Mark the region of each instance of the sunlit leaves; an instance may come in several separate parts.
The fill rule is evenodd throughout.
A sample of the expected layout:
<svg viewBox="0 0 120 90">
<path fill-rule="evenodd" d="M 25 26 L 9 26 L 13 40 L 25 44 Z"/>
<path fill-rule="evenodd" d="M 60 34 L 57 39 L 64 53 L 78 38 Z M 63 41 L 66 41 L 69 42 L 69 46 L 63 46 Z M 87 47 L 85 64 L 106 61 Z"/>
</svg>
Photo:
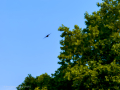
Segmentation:
<svg viewBox="0 0 120 90">
<path fill-rule="evenodd" d="M 115 22 L 115 20 L 120 20 L 119 15 L 119 11 L 117 6 L 116 4 L 116 7 L 111 6 L 116 3 L 114 3 L 107 0 L 100 4 L 99 3 L 96 5 L 101 6 L 100 12 L 99 10 L 96 14 L 96 12 L 93 12 L 94 15 L 88 15 L 88 13 L 85 13 L 85 17 L 87 20 L 86 22 L 87 28 L 83 30 L 88 33 L 86 33 L 77 35 L 75 36 L 77 37 L 79 36 L 80 38 L 74 38 L 74 36 L 73 35 L 71 39 L 73 39 L 73 37 L 76 42 L 73 42 L 71 46 L 73 46 L 71 50 L 72 50 L 75 52 L 80 50 L 80 51 L 84 58 L 80 59 L 79 59 L 82 63 L 78 65 L 73 66 L 75 67 L 70 67 L 66 69 L 71 71 L 66 72 L 65 78 L 68 78 L 70 81 L 73 77 L 74 83 L 73 81 L 73 86 L 76 87 L 78 86 L 81 87 L 83 86 L 87 88 L 91 87 L 91 83 L 94 90 L 95 88 L 103 90 L 105 86 L 109 88 L 107 89 L 114 88 L 114 89 L 118 88 L 117 85 L 119 85 L 120 76 L 120 71 L 118 70 L 120 66 L 115 67 L 116 64 L 113 65 L 111 64 L 114 59 L 119 59 L 120 54 L 120 50 L 119 46 L 120 46 L 119 42 L 120 36 L 117 34 L 119 33 L 114 31 L 120 28 L 118 26 L 118 22 Z M 85 62 L 88 61 L 89 67 L 89 68 L 83 64 L 83 62 Z M 94 48 L 92 52 L 90 48 L 92 45 Z M 115 54 L 114 53 L 119 56 L 114 56 L 112 57 L 111 55 Z M 75 26 L 76 30 L 77 31 L 79 27 Z M 72 31 L 72 34 L 74 34 L 75 30 L 75 28 L 73 33 Z M 83 48 L 78 48 L 78 46 L 80 46 Z M 110 56 L 111 57 L 113 58 L 111 60 Z M 76 49 L 75 47 L 74 45 L 76 45 Z M 84 83 L 80 83 L 83 82 L 84 80 Z M 117 8 L 116 9 L 116 10 L 113 9 Z M 93 41 L 97 40 L 96 41 L 96 42 Z M 113 87 L 110 86 L 113 85 Z M 102 62 L 104 61 L 105 63 Z M 93 52 L 94 50 L 94 54 Z M 116 79 L 117 77 L 117 81 Z M 90 54 L 91 53 L 93 54 Z M 87 56 L 84 56 L 85 55 Z M 116 72 L 117 71 L 119 72 Z"/>
</svg>

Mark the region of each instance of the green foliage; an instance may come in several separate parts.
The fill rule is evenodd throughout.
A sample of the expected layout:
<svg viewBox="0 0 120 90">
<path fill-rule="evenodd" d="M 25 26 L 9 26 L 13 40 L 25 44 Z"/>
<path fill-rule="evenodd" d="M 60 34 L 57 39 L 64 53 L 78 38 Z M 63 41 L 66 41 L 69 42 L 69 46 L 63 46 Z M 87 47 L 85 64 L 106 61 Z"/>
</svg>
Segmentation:
<svg viewBox="0 0 120 90">
<path fill-rule="evenodd" d="M 52 90 L 50 89 L 55 88 L 50 86 L 54 85 L 54 79 L 53 79 L 46 73 L 44 74 L 43 74 L 39 76 L 38 77 L 37 82 L 37 86 L 38 86 L 40 90 L 47 90 L 45 89 Z"/>
<path fill-rule="evenodd" d="M 38 89 L 41 87 L 37 87 L 33 90 L 48 90 L 46 86 L 45 86 L 43 87 L 41 88 L 43 89 Z"/>
<path fill-rule="evenodd" d="M 104 4 L 98 5 L 102 7 L 97 13 L 93 11 L 93 15 L 89 15 L 86 13 L 85 15 L 87 28 L 83 29 L 82 33 L 80 33 L 79 37 L 74 36 L 74 32 L 72 32 L 73 36 L 76 39 L 67 39 L 66 37 L 68 36 L 65 36 L 65 40 L 64 42 L 69 42 L 69 45 L 67 51 L 69 52 L 69 55 L 65 54 L 58 57 L 61 59 L 70 57 L 71 60 L 73 56 L 74 58 L 75 53 L 80 52 L 79 55 L 83 57 L 77 60 L 78 65 L 76 63 L 74 67 L 70 62 L 65 61 L 68 63 L 68 66 L 66 70 L 68 70 L 65 75 L 64 78 L 68 78 L 68 80 L 74 80 L 72 86 L 76 88 L 76 90 L 80 90 L 80 88 L 96 90 L 100 89 L 102 90 L 103 89 L 107 90 L 110 89 L 115 90 L 119 90 L 120 80 L 120 64 L 119 66 L 120 60 L 119 62 L 120 56 L 120 50 L 119 46 L 120 37 L 119 33 L 120 27 L 120 11 L 119 13 L 120 7 L 120 1 L 117 0 L 110 3 L 110 1 L 106 0 L 103 0 L 106 2 L 102 3 Z M 87 61 L 89 68 L 85 65 Z M 74 31 L 78 32 L 79 27 Z M 63 28 L 59 28 L 61 29 L 65 32 L 64 27 Z M 115 2 L 118 1 L 118 6 Z M 69 47 L 70 46 L 71 46 L 70 49 Z M 73 52 L 71 51 L 74 51 L 74 54 Z M 117 7 L 112 7 L 115 6 Z M 82 35 L 82 39 L 81 37 Z M 114 61 L 114 65 L 113 63 Z"/>
<path fill-rule="evenodd" d="M 97 2 L 97 6 L 102 8 L 98 11 L 93 13 L 93 15 L 89 15 L 86 11 L 85 16 L 87 20 L 86 22 L 85 20 L 86 26 L 87 27 L 82 30 L 78 25 L 74 25 L 75 30 L 74 28 L 71 32 L 68 27 L 65 27 L 62 23 L 62 26 L 58 28 L 58 31 L 64 31 L 61 35 L 61 37 L 65 39 L 59 42 L 63 46 L 61 47 L 60 47 L 62 51 L 58 57 L 60 61 L 57 63 L 61 65 L 55 72 L 51 77 L 46 73 L 34 78 L 30 76 L 29 78 L 27 77 L 24 82 L 21 86 L 30 86 L 33 88 L 20 88 L 22 89 L 17 88 L 17 90 L 120 90 L 120 87 L 118 87 L 120 84 L 120 34 L 119 36 L 120 28 L 120 0 L 104 0 L 104 2 L 100 4 L 98 3 Z M 88 66 L 85 64 L 88 63 Z"/>
<path fill-rule="evenodd" d="M 17 87 L 16 86 L 17 90 L 34 90 L 35 87 L 37 87 L 37 83 L 36 80 L 37 78 L 32 77 L 31 74 L 28 74 L 28 77 L 25 78 L 24 82 Z"/>
<path fill-rule="evenodd" d="M 38 90 L 53 90 L 51 89 L 55 90 L 53 88 L 55 87 L 50 87 L 55 84 L 53 83 L 55 83 L 53 78 L 51 78 L 46 72 L 45 74 L 41 74 L 43 75 L 38 76 L 35 78 L 30 75 L 32 74 L 29 75 L 28 73 L 29 76 L 25 78 L 24 82 L 16 88 L 18 89 L 16 90 L 35 90 L 33 89 Z M 28 87 L 25 86 L 30 86 Z"/>
</svg>

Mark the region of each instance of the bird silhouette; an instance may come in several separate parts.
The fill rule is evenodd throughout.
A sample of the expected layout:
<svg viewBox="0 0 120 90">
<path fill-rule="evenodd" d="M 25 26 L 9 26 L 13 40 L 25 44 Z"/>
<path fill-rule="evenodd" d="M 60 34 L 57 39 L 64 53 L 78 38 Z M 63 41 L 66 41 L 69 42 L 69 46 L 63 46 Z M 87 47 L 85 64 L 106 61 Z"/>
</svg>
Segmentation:
<svg viewBox="0 0 120 90">
<path fill-rule="evenodd" d="M 49 34 L 43 38 L 43 39 L 49 36 L 51 33 Z"/>
</svg>

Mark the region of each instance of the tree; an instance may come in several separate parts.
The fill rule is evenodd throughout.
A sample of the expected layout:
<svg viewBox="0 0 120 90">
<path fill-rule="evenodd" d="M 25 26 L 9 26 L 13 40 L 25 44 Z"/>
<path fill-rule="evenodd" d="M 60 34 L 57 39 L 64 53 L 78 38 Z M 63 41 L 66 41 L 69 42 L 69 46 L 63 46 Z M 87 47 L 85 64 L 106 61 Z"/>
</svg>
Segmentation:
<svg viewBox="0 0 120 90">
<path fill-rule="evenodd" d="M 104 2 L 100 4 L 98 3 L 97 2 L 97 6 L 101 6 L 101 7 L 100 11 L 96 12 L 93 12 L 93 15 L 88 15 L 88 13 L 85 14 L 85 18 L 87 19 L 86 23 L 87 27 L 81 32 L 81 29 L 76 25 L 75 24 L 75 28 L 73 31 L 69 31 L 69 28 L 68 28 L 63 25 L 59 29 L 59 31 L 64 31 L 61 36 L 61 37 L 65 37 L 65 40 L 62 40 L 60 44 L 64 46 L 60 48 L 63 50 L 66 50 L 60 54 L 58 58 L 62 60 L 63 61 L 58 63 L 62 64 L 63 63 L 68 66 L 67 67 L 66 71 L 67 71 L 64 77 L 64 78 L 68 78 L 68 80 L 74 80 L 73 83 L 73 87 L 74 87 L 78 90 L 81 88 L 84 90 L 93 89 L 97 89 L 104 90 L 102 89 L 108 90 L 109 89 L 115 90 L 119 90 L 120 88 L 118 87 L 120 84 L 120 60 L 119 62 L 120 56 L 120 52 L 119 54 L 120 46 L 120 42 L 119 44 L 120 38 L 119 32 L 120 28 L 120 0 L 112 1 L 114 0 L 104 0 Z M 86 66 L 86 62 L 88 62 L 89 68 Z M 72 63 L 69 61 L 73 59 L 74 62 Z M 82 56 L 80 59 L 79 56 Z"/>
<path fill-rule="evenodd" d="M 24 82 L 17 87 L 17 90 L 57 90 L 55 89 L 54 88 L 55 85 L 53 84 L 55 83 L 53 78 L 52 78 L 46 73 L 44 74 L 43 74 L 39 76 L 38 76 L 35 78 L 30 75 L 32 74 L 28 74 L 28 77 L 25 78 Z M 26 87 L 27 86 L 29 87 Z"/>
<path fill-rule="evenodd" d="M 54 85 L 53 81 L 55 81 L 46 73 L 44 74 L 43 74 L 39 76 L 38 75 L 37 84 L 37 88 L 38 86 L 40 90 L 52 90 L 53 87 L 54 89 L 53 85 Z"/>
<path fill-rule="evenodd" d="M 32 86 L 32 89 L 17 89 L 20 90 L 45 90 L 43 89 L 50 90 L 120 90 L 120 87 L 118 87 L 120 84 L 120 52 L 120 37 L 119 33 L 120 27 L 120 0 L 112 1 L 114 0 L 104 0 L 104 2 L 100 4 L 98 2 L 97 5 L 98 7 L 101 6 L 100 10 L 96 12 L 93 12 L 93 15 L 88 15 L 88 13 L 85 13 L 85 18 L 88 20 L 84 23 L 86 23 L 87 27 L 82 30 L 78 25 L 75 25 L 73 31 L 69 31 L 69 28 L 68 28 L 63 25 L 58 30 L 63 32 L 60 36 L 65 38 L 65 40 L 61 40 L 60 43 L 63 47 L 59 47 L 64 51 L 59 53 L 61 54 L 57 57 L 61 60 L 57 63 L 61 65 L 55 72 L 51 78 L 49 75 L 45 74 L 33 79 L 32 76 L 30 79 L 26 79 L 22 86 L 28 85 Z M 88 63 L 88 66 L 85 64 Z"/>
<path fill-rule="evenodd" d="M 37 77 L 35 78 L 31 76 L 33 75 L 29 74 L 28 73 L 28 77 L 26 77 L 23 83 L 19 85 L 18 86 L 17 88 L 16 86 L 17 90 L 34 90 L 35 88 L 36 86 L 37 88 L 37 81 L 36 83 Z"/>
<path fill-rule="evenodd" d="M 65 69 L 63 67 L 62 69 L 62 65 L 61 67 L 57 69 L 58 70 L 54 72 L 56 73 L 52 74 L 52 77 L 54 80 L 55 85 L 50 85 L 55 87 L 53 88 L 55 89 L 49 89 L 52 90 L 76 90 L 72 87 L 73 81 L 74 80 L 69 80 L 66 78 L 64 78 L 65 73 Z"/>
<path fill-rule="evenodd" d="M 67 55 L 71 54 L 68 52 L 71 51 L 74 53 L 73 51 L 75 51 L 73 49 L 75 48 L 72 48 L 70 43 L 72 42 L 70 41 L 71 39 L 72 34 L 69 30 L 68 32 L 69 28 L 65 27 L 64 28 L 65 32 L 62 33 L 61 37 L 67 36 L 65 37 L 65 41 L 61 40 L 60 43 L 60 44 L 64 46 L 59 48 L 62 48 L 60 49 L 65 51 L 59 53 L 62 53 L 57 57 L 62 61 L 57 63 L 62 65 L 60 66 L 61 67 L 57 69 L 53 75 L 52 73 L 52 78 L 53 76 L 56 83 L 56 85 L 55 85 L 57 89 L 55 90 L 75 90 L 75 89 L 73 86 L 72 88 L 73 80 L 69 80 L 66 78 L 64 78 L 64 74 L 65 75 L 68 64 L 69 63 L 71 63 L 72 67 L 73 65 L 74 67 L 75 63 L 73 63 L 69 60 L 72 60 Z M 61 57 L 63 54 L 63 56 L 66 55 L 66 57 Z M 58 29 L 62 31 L 60 28 Z"/>
</svg>

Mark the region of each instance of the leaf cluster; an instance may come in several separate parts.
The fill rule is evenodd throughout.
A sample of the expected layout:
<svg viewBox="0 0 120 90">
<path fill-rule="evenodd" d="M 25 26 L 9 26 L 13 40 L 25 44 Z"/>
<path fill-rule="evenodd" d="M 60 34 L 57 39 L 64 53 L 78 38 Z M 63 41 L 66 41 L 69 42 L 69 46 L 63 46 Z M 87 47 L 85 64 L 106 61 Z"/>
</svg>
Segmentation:
<svg viewBox="0 0 120 90">
<path fill-rule="evenodd" d="M 86 22 L 85 20 L 86 26 L 87 27 L 82 30 L 78 25 L 74 25 L 75 30 L 74 28 L 71 32 L 68 27 L 65 27 L 62 23 L 62 26 L 58 28 L 58 31 L 64 31 L 61 35 L 61 37 L 65 39 L 60 41 L 61 46 L 63 47 L 60 47 L 62 51 L 58 57 L 60 61 L 57 63 L 61 65 L 55 72 L 51 77 L 46 73 L 34 78 L 32 76 L 26 77 L 24 83 L 20 84 L 21 88 L 17 86 L 17 90 L 120 90 L 120 57 L 120 34 L 119 36 L 120 28 L 120 0 L 104 0 L 104 2 L 100 4 L 98 3 L 97 2 L 97 6 L 102 8 L 98 11 L 93 13 L 93 15 L 89 15 L 86 11 L 85 16 L 87 20 Z M 22 88 L 25 86 L 31 86 L 31 88 Z"/>
</svg>

